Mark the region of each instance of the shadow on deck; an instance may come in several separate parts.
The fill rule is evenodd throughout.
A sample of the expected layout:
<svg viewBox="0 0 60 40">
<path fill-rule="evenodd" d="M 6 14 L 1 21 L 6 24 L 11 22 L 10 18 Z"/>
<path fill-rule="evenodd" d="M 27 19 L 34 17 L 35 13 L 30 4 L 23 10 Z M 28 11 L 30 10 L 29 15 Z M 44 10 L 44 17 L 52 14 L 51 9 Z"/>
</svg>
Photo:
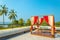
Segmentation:
<svg viewBox="0 0 60 40">
<path fill-rule="evenodd" d="M 0 40 L 7 40 L 7 39 L 15 37 L 29 32 L 31 31 L 29 30 L 27 31 L 26 31 L 14 34 L 6 36 L 0 38 Z"/>
</svg>

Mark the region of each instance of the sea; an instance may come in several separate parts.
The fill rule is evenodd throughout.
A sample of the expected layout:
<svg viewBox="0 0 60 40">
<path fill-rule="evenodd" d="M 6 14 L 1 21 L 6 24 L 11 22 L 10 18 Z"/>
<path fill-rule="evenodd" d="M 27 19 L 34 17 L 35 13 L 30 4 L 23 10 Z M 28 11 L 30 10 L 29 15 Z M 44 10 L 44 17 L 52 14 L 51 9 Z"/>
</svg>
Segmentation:
<svg viewBox="0 0 60 40">
<path fill-rule="evenodd" d="M 4 22 L 4 24 L 10 24 L 10 22 Z M 0 24 L 3 24 L 3 22 L 0 22 Z"/>
<path fill-rule="evenodd" d="M 10 22 L 4 22 L 4 25 L 3 22 L 0 22 L 0 26 L 4 27 L 8 27 L 8 24 L 10 24 Z"/>
</svg>

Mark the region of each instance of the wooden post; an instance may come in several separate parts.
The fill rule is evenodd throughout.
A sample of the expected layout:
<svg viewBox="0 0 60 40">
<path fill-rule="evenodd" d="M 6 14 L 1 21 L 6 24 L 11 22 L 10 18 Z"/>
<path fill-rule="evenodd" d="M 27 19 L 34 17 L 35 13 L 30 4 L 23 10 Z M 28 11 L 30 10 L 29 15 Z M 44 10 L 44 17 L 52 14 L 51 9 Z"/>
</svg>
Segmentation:
<svg viewBox="0 0 60 40">
<path fill-rule="evenodd" d="M 39 32 L 39 24 L 37 24 L 37 32 Z"/>
<path fill-rule="evenodd" d="M 55 37 L 55 26 L 52 26 L 51 31 L 52 38 L 53 37 Z"/>
<path fill-rule="evenodd" d="M 54 15 L 53 17 L 53 25 L 51 27 L 51 34 L 54 39 L 55 36 L 55 26 Z"/>
<path fill-rule="evenodd" d="M 31 25 L 30 30 L 30 31 L 32 35 L 33 25 Z"/>
</svg>

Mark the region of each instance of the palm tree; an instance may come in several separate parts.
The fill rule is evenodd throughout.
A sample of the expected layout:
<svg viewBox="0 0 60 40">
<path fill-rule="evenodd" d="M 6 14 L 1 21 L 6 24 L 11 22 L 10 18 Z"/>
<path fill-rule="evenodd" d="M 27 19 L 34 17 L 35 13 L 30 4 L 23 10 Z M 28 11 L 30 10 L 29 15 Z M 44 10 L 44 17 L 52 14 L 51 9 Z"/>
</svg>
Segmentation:
<svg viewBox="0 0 60 40">
<path fill-rule="evenodd" d="M 13 23 L 14 19 L 15 21 L 17 16 L 16 13 L 13 9 L 11 11 L 10 9 L 9 16 L 8 14 L 10 21 L 11 19 Z"/>
<path fill-rule="evenodd" d="M 6 5 L 0 5 L 1 7 L 0 11 L 0 15 L 3 15 L 3 25 L 4 23 L 4 14 L 6 16 L 8 11 L 8 7 L 7 9 Z"/>
</svg>

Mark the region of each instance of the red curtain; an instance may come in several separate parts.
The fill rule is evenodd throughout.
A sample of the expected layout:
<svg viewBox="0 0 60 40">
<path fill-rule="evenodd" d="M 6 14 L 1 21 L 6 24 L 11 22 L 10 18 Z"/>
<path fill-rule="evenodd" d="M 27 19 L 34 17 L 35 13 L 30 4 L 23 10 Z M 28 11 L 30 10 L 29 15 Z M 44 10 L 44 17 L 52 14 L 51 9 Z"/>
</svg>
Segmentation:
<svg viewBox="0 0 60 40">
<path fill-rule="evenodd" d="M 38 16 L 34 16 L 34 24 L 37 23 L 38 19 Z"/>
<path fill-rule="evenodd" d="M 41 25 L 44 19 L 45 18 L 40 18 L 39 22 L 40 20 L 40 25 Z"/>
<path fill-rule="evenodd" d="M 44 19 L 49 26 L 49 21 L 48 16 L 44 16 Z"/>
</svg>

